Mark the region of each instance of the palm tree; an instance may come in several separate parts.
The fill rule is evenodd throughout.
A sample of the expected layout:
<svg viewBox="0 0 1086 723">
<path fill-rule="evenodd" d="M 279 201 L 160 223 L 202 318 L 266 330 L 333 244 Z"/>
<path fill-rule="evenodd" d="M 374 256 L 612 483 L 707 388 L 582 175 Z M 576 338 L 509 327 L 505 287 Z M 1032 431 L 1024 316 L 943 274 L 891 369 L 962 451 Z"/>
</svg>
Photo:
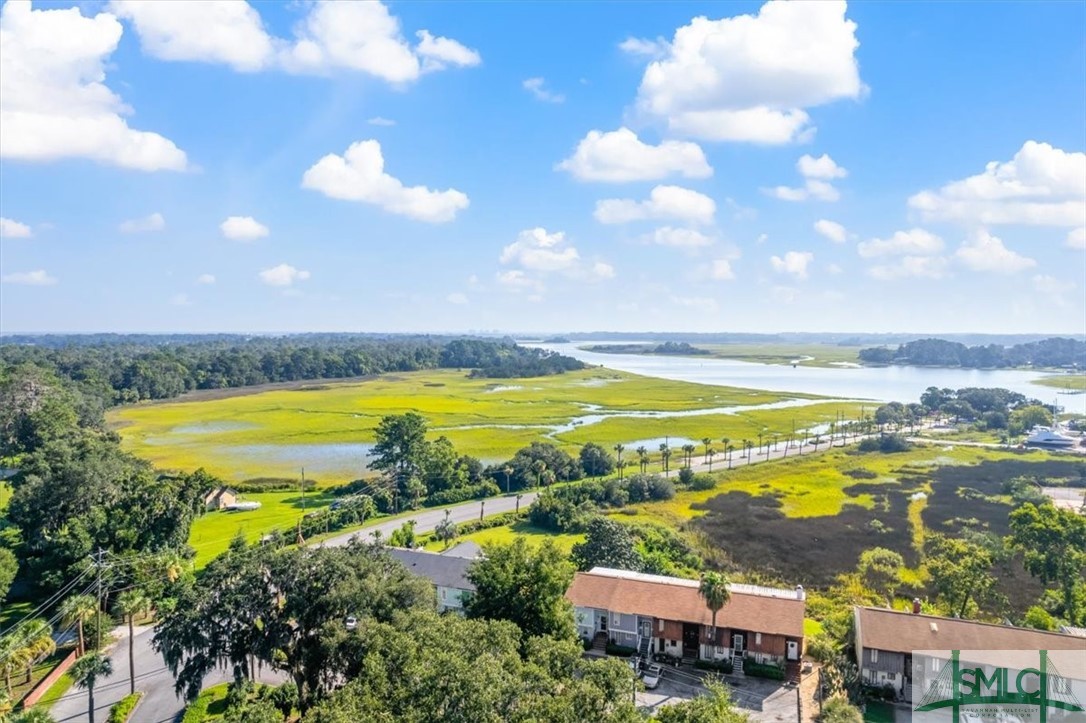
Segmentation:
<svg viewBox="0 0 1086 723">
<path fill-rule="evenodd" d="M 723 445 L 725 453 L 726 455 L 731 441 L 730 437 L 722 437 L 721 441 Z M 730 469 L 730 464 L 729 467 Z"/>
<path fill-rule="evenodd" d="M 716 450 L 711 447 L 706 449 L 706 454 L 708 462 L 708 471 L 711 472 L 712 470 L 713 459 L 717 453 Z"/>
<path fill-rule="evenodd" d="M 692 459 L 692 455 L 696 448 L 694 444 L 687 444 L 683 445 L 682 449 L 684 453 L 684 463 L 687 468 L 689 468 L 691 464 Z"/>
<path fill-rule="evenodd" d="M 451 540 L 455 538 L 457 531 L 456 524 L 450 518 L 450 509 L 445 510 L 445 518 L 435 526 L 435 533 L 438 538 L 444 541 L 444 548 L 448 549 Z"/>
<path fill-rule="evenodd" d="M 704 457 L 704 461 L 707 462 L 709 461 L 709 446 L 712 441 L 709 437 L 706 437 L 701 440 L 705 450 Z"/>
<path fill-rule="evenodd" d="M 646 474 L 647 466 L 649 461 L 647 448 L 644 446 L 639 446 L 636 451 L 638 455 L 640 466 L 640 470 L 642 474 Z"/>
<path fill-rule="evenodd" d="M 36 707 L 22 711 L 9 720 L 13 723 L 56 723 L 56 719 L 44 708 L 40 707 Z"/>
<path fill-rule="evenodd" d="M 723 574 L 715 572 L 708 572 L 702 577 L 699 589 L 699 593 L 712 613 L 712 632 L 711 637 L 715 646 L 716 632 L 716 623 L 717 613 L 726 605 L 730 598 L 727 578 Z"/>
<path fill-rule="evenodd" d="M 821 441 L 821 435 L 816 433 L 812 438 L 812 442 L 815 448 L 816 452 Z"/>
<path fill-rule="evenodd" d="M 659 444 L 659 449 L 661 456 L 661 464 L 663 470 L 666 476 L 668 472 L 668 461 L 671 453 L 668 444 L 664 443 Z"/>
<path fill-rule="evenodd" d="M 537 477 L 537 487 L 542 485 L 542 475 L 547 467 L 546 463 L 542 460 L 536 459 L 531 466 Z"/>
<path fill-rule="evenodd" d="M 134 662 L 134 618 L 148 611 L 151 607 L 151 603 L 148 597 L 138 589 L 131 589 L 119 594 L 116 603 L 117 608 L 127 620 L 129 632 L 130 693 L 135 694 L 134 681 L 135 677 Z"/>
<path fill-rule="evenodd" d="M 621 482 L 623 475 L 623 471 L 625 467 L 629 465 L 629 460 L 618 460 L 617 465 L 619 472 L 619 478 Z"/>
<path fill-rule="evenodd" d="M 106 678 L 112 675 L 113 669 L 111 660 L 98 650 L 78 658 L 69 670 L 69 674 L 77 686 L 88 691 L 88 719 L 91 723 L 95 723 L 94 687 L 100 678 Z"/>
<path fill-rule="evenodd" d="M 622 453 L 626 447 L 620 443 L 614 445 L 613 449 L 615 450 L 617 459 L 616 463 L 619 471 L 619 478 L 621 482 L 623 475 L 624 464 L 623 466 L 622 462 Z"/>
<path fill-rule="evenodd" d="M 56 643 L 52 636 L 52 626 L 43 619 L 33 619 L 24 625 L 15 633 L 20 641 L 20 645 L 18 657 L 26 671 L 26 683 L 30 683 L 34 664 L 43 658 L 56 651 Z"/>
<path fill-rule="evenodd" d="M 742 448 L 744 451 L 744 456 L 749 459 L 749 451 L 751 444 L 749 439 L 743 439 L 741 443 Z"/>
<path fill-rule="evenodd" d="M 510 490 L 510 477 L 514 470 L 511 466 L 507 465 L 501 469 L 505 477 L 506 485 L 506 494 L 509 494 Z"/>
<path fill-rule="evenodd" d="M 20 639 L 17 631 L 0 638 L 0 669 L 3 673 L 5 682 L 5 690 L 9 696 L 12 690 L 11 674 L 22 667 L 23 662 L 22 657 L 23 653 Z"/>
<path fill-rule="evenodd" d="M 77 625 L 79 645 L 77 652 L 80 656 L 86 651 L 84 635 L 84 623 L 97 613 L 97 600 L 91 595 L 76 595 L 66 599 L 59 609 L 66 624 L 74 623 Z"/>
<path fill-rule="evenodd" d="M 747 440 L 745 441 L 746 447 L 746 457 L 748 461 L 748 465 L 752 463 L 751 453 L 754 446 L 752 441 Z"/>
<path fill-rule="evenodd" d="M 519 493 L 516 496 L 516 505 L 515 514 L 519 514 L 519 507 L 520 501 L 523 495 Z"/>
</svg>

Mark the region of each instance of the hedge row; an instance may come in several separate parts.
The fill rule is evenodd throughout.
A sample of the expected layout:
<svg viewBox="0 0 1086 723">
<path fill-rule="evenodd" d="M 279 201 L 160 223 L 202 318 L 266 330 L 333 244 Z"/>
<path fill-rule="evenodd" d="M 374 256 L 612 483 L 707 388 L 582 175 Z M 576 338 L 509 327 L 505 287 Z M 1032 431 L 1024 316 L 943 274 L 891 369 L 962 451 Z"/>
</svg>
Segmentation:
<svg viewBox="0 0 1086 723">
<path fill-rule="evenodd" d="M 135 708 L 144 694 L 138 691 L 123 698 L 111 707 L 107 721 L 107 723 L 127 723 Z"/>
<path fill-rule="evenodd" d="M 713 671 L 725 674 L 731 674 L 733 671 L 733 663 L 729 660 L 709 661 L 700 659 L 695 661 L 694 666 L 697 669 Z"/>
<path fill-rule="evenodd" d="M 783 667 L 772 664 L 766 664 L 758 663 L 752 660 L 745 660 L 743 667 L 744 674 L 749 676 L 758 677 L 776 680 L 784 680 L 785 674 Z"/>
</svg>

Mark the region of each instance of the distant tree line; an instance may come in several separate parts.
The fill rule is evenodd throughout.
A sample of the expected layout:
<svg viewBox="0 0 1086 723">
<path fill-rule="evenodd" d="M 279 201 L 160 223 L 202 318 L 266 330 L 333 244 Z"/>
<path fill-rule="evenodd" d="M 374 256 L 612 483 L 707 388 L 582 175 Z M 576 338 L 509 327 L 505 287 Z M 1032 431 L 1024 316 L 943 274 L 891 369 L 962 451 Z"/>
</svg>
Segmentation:
<svg viewBox="0 0 1086 723">
<path fill-rule="evenodd" d="M 661 344 L 653 345 L 640 343 L 624 344 L 602 344 L 585 347 L 588 351 L 603 353 L 609 353 L 667 355 L 677 355 L 686 356 L 711 354 L 708 350 L 693 346 L 687 342 L 667 341 Z"/>
<path fill-rule="evenodd" d="M 1086 367 L 1086 342 L 1068 338 L 1054 337 L 1040 341 L 1004 346 L 993 344 L 970 346 L 961 343 L 934 338 L 911 341 L 900 345 L 895 349 L 884 347 L 867 348 L 859 351 L 859 358 L 865 363 L 976 368 L 1001 368 L 1026 366 L 1045 367 Z"/>
<path fill-rule="evenodd" d="M 550 351 L 519 346 L 511 339 L 497 339 L 344 335 L 303 335 L 278 337 L 208 336 L 128 336 L 96 335 L 88 337 L 74 336 L 4 337 L 0 349 L 0 368 L 32 364 L 74 381 L 83 395 L 99 398 L 105 406 L 142 400 L 172 398 L 190 390 L 231 388 L 278 382 L 358 377 L 373 374 L 443 368 L 473 369 L 473 376 L 504 378 L 548 375 L 585 368 L 582 362 Z"/>
</svg>

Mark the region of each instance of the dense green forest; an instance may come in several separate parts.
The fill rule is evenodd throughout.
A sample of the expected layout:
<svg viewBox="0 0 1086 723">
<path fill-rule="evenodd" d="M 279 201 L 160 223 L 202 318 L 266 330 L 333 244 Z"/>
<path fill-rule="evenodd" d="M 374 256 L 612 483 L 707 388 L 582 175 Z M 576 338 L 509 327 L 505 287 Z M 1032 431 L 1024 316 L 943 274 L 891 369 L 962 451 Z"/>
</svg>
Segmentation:
<svg viewBox="0 0 1086 723">
<path fill-rule="evenodd" d="M 542 376 L 584 368 L 580 361 L 551 352 L 519 346 L 511 339 L 491 339 L 414 336 L 379 336 L 336 334 L 313 334 L 276 337 L 251 337 L 236 335 L 172 335 L 8 336 L 0 346 L 0 369 L 30 363 L 75 382 L 82 394 L 100 399 L 106 405 L 175 397 L 190 390 L 230 388 L 277 382 L 358 377 L 373 374 L 441 368 L 473 369 L 472 375 L 499 378 Z"/>
<path fill-rule="evenodd" d="M 865 348 L 859 352 L 859 358 L 866 363 L 977 368 L 1000 368 L 1030 366 L 1039 367 L 1086 367 L 1086 342 L 1074 339 L 1054 337 L 1040 341 L 1004 346 L 994 344 L 967 346 L 961 343 L 934 338 L 912 341 L 899 345 L 896 350 L 886 347 Z"/>
</svg>

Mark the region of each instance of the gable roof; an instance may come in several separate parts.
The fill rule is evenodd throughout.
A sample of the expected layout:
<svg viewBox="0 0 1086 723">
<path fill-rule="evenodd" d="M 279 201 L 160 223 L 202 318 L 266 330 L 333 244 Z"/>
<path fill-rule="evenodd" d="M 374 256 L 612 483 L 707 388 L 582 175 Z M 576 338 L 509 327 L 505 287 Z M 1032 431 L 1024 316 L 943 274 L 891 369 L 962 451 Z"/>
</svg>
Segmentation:
<svg viewBox="0 0 1086 723">
<path fill-rule="evenodd" d="M 473 560 L 465 558 L 445 556 L 434 552 L 397 548 L 388 548 L 389 554 L 405 565 L 409 572 L 430 579 L 435 585 L 474 592 L 475 588 L 467 576 L 467 572 Z"/>
<path fill-rule="evenodd" d="M 482 550 L 481 546 L 471 540 L 465 540 L 450 548 L 441 553 L 443 556 L 470 559 L 476 559 L 482 556 Z"/>
<path fill-rule="evenodd" d="M 1083 650 L 1084 640 L 1072 635 L 1001 625 L 892 610 L 882 608 L 856 607 L 855 612 L 857 641 L 861 647 L 896 652 L 909 652 L 917 650 Z"/>
<path fill-rule="evenodd" d="M 712 615 L 699 593 L 700 582 L 694 580 L 642 574 L 597 567 L 588 572 L 578 572 L 565 596 L 576 606 L 601 609 L 616 612 L 707 625 L 712 625 Z M 805 603 L 797 592 L 730 584 L 731 600 L 717 613 L 717 627 L 802 638 Z"/>
</svg>

